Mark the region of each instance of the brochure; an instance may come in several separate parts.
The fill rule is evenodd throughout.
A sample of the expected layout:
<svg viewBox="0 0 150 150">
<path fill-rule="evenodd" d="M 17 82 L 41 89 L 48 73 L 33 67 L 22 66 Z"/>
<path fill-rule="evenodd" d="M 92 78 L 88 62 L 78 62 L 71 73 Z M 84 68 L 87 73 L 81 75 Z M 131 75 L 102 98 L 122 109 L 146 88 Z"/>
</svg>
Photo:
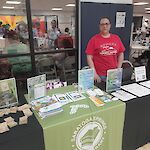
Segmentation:
<svg viewBox="0 0 150 150">
<path fill-rule="evenodd" d="M 67 86 L 67 82 L 62 82 L 59 80 L 48 80 L 50 81 L 46 81 L 46 89 L 49 90 L 58 88 L 62 87 Z"/>
<path fill-rule="evenodd" d="M 139 83 L 139 84 L 148 88 L 150 88 L 150 80 L 148 81 L 147 81 Z"/>
<path fill-rule="evenodd" d="M 52 96 L 57 100 L 63 105 L 67 104 L 71 102 L 73 102 L 71 98 L 66 94 L 56 94 Z"/>
<path fill-rule="evenodd" d="M 106 86 L 106 92 L 110 92 L 115 91 L 120 89 L 122 82 L 122 68 L 117 68 L 119 69 L 111 69 L 107 71 L 107 75 Z"/>
<path fill-rule="evenodd" d="M 0 80 L 0 108 L 12 106 L 17 104 L 18 102 L 18 97 L 17 93 L 16 82 L 15 78 L 10 78 L 12 79 Z"/>
<path fill-rule="evenodd" d="M 150 89 L 147 88 L 136 83 L 132 83 L 134 84 L 125 85 L 121 87 L 122 89 L 135 95 L 139 97 L 145 96 L 150 94 Z"/>
<path fill-rule="evenodd" d="M 37 111 L 40 117 L 43 118 L 54 115 L 63 111 L 62 106 L 62 104 L 58 101 L 55 99 L 51 97 L 48 96 L 37 100 L 32 101 L 31 104 L 33 109 Z"/>
<path fill-rule="evenodd" d="M 142 81 L 146 80 L 146 70 L 145 66 L 141 66 L 139 67 L 135 67 L 135 76 L 136 82 Z"/>
<path fill-rule="evenodd" d="M 27 80 L 28 96 L 28 98 L 30 101 L 41 98 L 45 96 L 46 96 L 46 75 L 44 74 L 45 75 L 40 75 L 35 77 L 29 78 Z"/>
<path fill-rule="evenodd" d="M 85 69 L 83 70 L 79 70 L 78 73 L 78 90 L 82 92 L 86 92 L 86 90 L 93 89 L 94 89 L 94 70 L 92 69 Z"/>
<path fill-rule="evenodd" d="M 72 101 L 76 101 L 85 99 L 86 97 L 81 94 L 77 91 L 71 91 L 73 92 L 68 92 L 67 94 Z"/>
<path fill-rule="evenodd" d="M 123 101 L 127 101 L 135 98 L 137 97 L 129 93 L 122 90 L 118 90 L 118 91 L 111 93 L 112 95 Z"/>
</svg>

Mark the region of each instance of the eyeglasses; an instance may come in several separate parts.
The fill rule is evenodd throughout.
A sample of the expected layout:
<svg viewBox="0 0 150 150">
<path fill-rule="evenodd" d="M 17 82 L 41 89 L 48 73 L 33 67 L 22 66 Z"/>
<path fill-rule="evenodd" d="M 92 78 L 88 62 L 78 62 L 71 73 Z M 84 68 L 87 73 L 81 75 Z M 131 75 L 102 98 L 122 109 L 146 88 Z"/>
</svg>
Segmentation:
<svg viewBox="0 0 150 150">
<path fill-rule="evenodd" d="M 101 23 L 100 26 L 105 26 L 106 25 L 107 26 L 111 24 L 109 23 Z"/>
</svg>

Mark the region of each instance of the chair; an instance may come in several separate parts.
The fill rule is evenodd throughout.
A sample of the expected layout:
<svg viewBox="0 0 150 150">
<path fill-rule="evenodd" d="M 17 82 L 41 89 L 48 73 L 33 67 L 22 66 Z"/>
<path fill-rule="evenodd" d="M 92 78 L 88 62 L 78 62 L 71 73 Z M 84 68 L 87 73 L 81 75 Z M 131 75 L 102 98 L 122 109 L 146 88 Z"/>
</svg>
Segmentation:
<svg viewBox="0 0 150 150">
<path fill-rule="evenodd" d="M 56 67 L 55 63 L 52 57 L 48 57 L 50 58 L 43 58 L 39 60 L 38 61 L 37 66 L 37 70 L 38 74 L 46 74 L 47 75 L 47 79 L 52 79 L 57 78 L 57 74 Z"/>
<path fill-rule="evenodd" d="M 123 71 L 123 75 L 122 80 L 124 82 L 131 81 L 133 76 L 133 66 L 131 62 L 127 60 L 124 60 L 122 64 Z"/>
<path fill-rule="evenodd" d="M 69 56 L 65 58 L 63 65 L 63 72 L 65 81 L 75 81 L 75 77 L 76 79 L 75 74 L 75 56 Z"/>
</svg>

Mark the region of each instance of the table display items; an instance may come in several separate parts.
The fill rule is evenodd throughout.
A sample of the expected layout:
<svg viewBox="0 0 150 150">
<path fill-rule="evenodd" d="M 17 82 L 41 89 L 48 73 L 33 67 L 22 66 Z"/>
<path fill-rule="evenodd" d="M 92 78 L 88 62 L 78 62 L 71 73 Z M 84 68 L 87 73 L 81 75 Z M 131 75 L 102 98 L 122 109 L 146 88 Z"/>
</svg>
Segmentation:
<svg viewBox="0 0 150 150">
<path fill-rule="evenodd" d="M 118 90 L 121 88 L 122 80 L 122 68 L 117 68 L 119 69 L 111 69 L 107 71 L 106 87 L 106 92 L 110 92 Z"/>
<path fill-rule="evenodd" d="M 2 108 L 16 105 L 18 102 L 18 97 L 17 93 L 16 82 L 15 78 L 9 78 L 11 79 L 0 80 L 0 108 Z"/>
<path fill-rule="evenodd" d="M 47 91 L 53 89 L 59 88 L 62 87 L 67 86 L 67 82 L 62 82 L 58 79 L 54 80 L 50 80 L 46 81 L 46 87 Z"/>
<path fill-rule="evenodd" d="M 35 76 L 37 77 L 28 78 L 27 81 L 28 94 L 28 98 L 30 101 L 41 98 L 46 96 L 46 76 L 44 73 L 43 75 Z"/>
<path fill-rule="evenodd" d="M 112 95 L 118 98 L 123 101 L 126 101 L 136 98 L 136 96 L 122 90 L 118 90 L 118 91 L 111 93 Z"/>
<path fill-rule="evenodd" d="M 31 104 L 33 109 L 37 111 L 38 115 L 42 118 L 46 118 L 46 117 L 54 115 L 63 111 L 62 106 L 62 104 L 57 100 L 49 96 L 46 96 L 46 97 L 36 100 L 32 101 Z"/>
<path fill-rule="evenodd" d="M 150 80 L 148 81 L 140 82 L 139 84 L 148 88 L 150 88 Z"/>
<path fill-rule="evenodd" d="M 130 84 L 122 86 L 121 88 L 126 91 L 129 92 L 134 95 L 140 97 L 142 97 L 150 94 L 150 89 L 147 88 L 143 86 L 136 83 L 132 83 L 134 84 Z"/>
<path fill-rule="evenodd" d="M 25 104 L 23 105 L 18 107 L 18 106 L 13 107 L 9 108 L 6 108 L 0 109 L 0 117 L 4 117 L 4 122 L 0 123 L 0 133 L 4 133 L 5 132 L 10 131 L 10 129 L 18 125 L 20 125 L 27 124 L 28 122 L 28 118 L 33 115 L 32 111 L 30 110 L 31 106 L 27 104 Z M 10 114 L 15 114 L 20 111 L 23 112 L 24 115 L 21 117 L 19 117 L 19 122 L 16 122 L 13 117 L 10 116 Z"/>
<path fill-rule="evenodd" d="M 85 91 L 90 89 L 94 89 L 94 70 L 92 69 L 82 69 L 84 70 L 79 70 L 78 73 L 78 90 L 81 92 L 85 92 Z"/>
<path fill-rule="evenodd" d="M 145 66 L 139 66 L 141 67 L 136 67 L 134 68 L 135 74 L 135 78 L 136 82 L 138 82 L 143 81 L 147 79 L 146 76 L 146 70 Z"/>
</svg>

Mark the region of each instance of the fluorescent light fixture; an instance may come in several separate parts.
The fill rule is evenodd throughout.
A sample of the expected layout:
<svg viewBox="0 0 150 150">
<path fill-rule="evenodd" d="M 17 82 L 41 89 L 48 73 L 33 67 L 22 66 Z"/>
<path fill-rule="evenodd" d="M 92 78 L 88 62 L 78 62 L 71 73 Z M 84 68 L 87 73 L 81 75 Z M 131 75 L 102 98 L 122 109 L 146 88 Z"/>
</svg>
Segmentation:
<svg viewBox="0 0 150 150">
<path fill-rule="evenodd" d="M 75 4 L 68 4 L 65 6 L 70 7 L 75 7 Z"/>
<path fill-rule="evenodd" d="M 4 6 L 2 7 L 5 9 L 14 9 L 14 7 Z"/>
<path fill-rule="evenodd" d="M 53 11 L 59 11 L 63 10 L 63 9 L 59 7 L 57 8 L 52 8 Z"/>
<path fill-rule="evenodd" d="M 150 3 L 144 2 L 137 2 L 133 4 L 138 6 L 142 5 L 146 5 Z"/>
<path fill-rule="evenodd" d="M 150 11 L 146 11 L 146 14 L 150 14 Z"/>
<path fill-rule="evenodd" d="M 150 8 L 145 8 L 145 10 L 150 10 Z"/>
<path fill-rule="evenodd" d="M 6 1 L 6 4 L 20 4 L 22 2 L 18 1 Z"/>
</svg>

